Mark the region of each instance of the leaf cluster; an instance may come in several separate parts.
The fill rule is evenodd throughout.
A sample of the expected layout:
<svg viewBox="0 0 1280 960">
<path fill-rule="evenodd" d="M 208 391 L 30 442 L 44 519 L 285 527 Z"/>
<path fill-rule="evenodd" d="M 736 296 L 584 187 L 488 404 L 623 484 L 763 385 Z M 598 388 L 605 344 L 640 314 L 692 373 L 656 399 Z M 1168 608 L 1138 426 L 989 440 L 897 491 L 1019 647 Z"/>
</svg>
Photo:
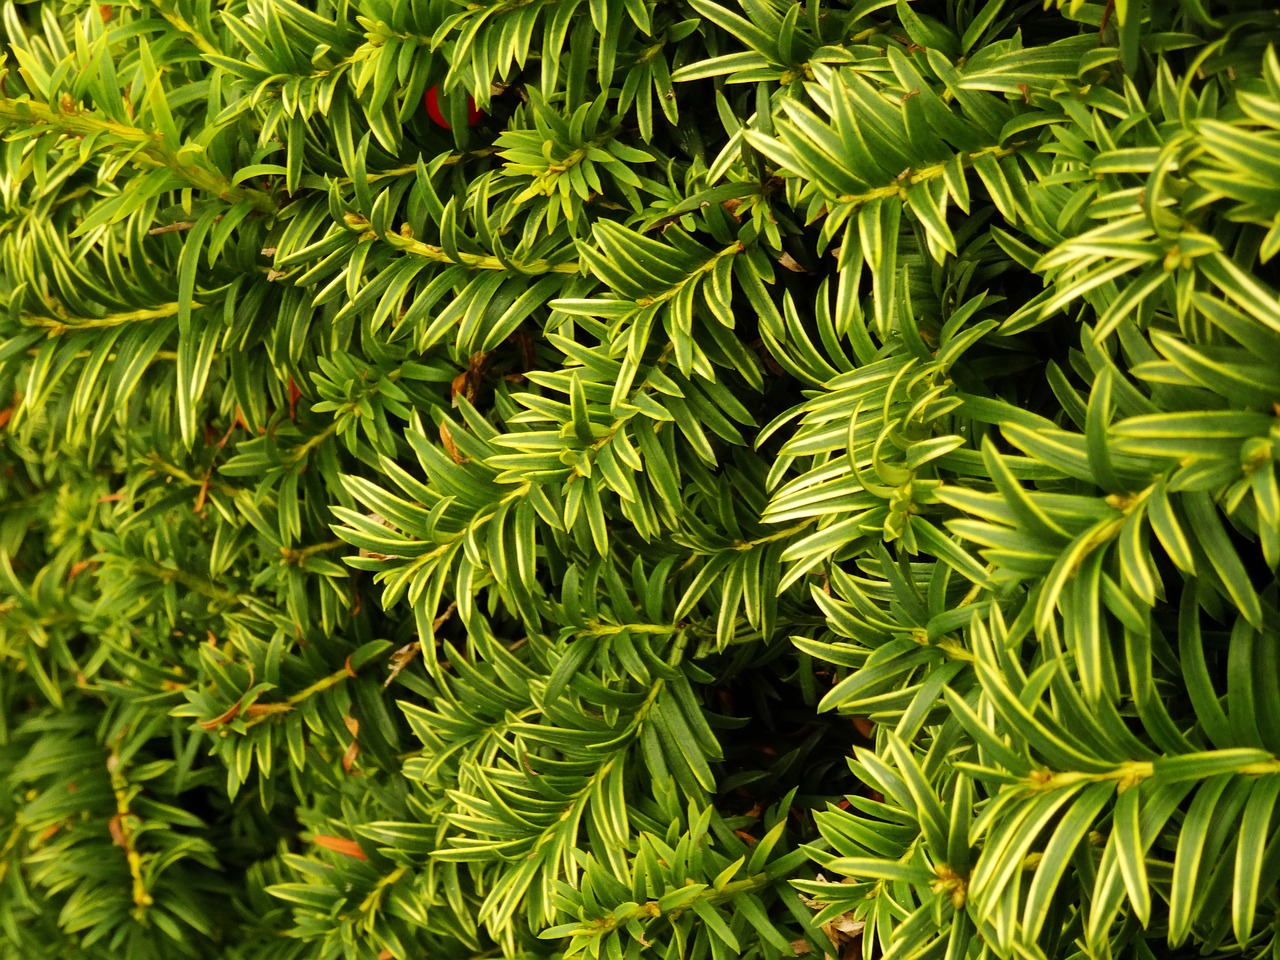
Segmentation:
<svg viewBox="0 0 1280 960">
<path fill-rule="evenodd" d="M 116 4 L 0 2 L 0 957 L 601 957 L 1081 958 L 1274 955 L 1280 948 L 1280 585 L 1280 300 L 1280 66 L 1276 12 L 1263 2 L 616 0 L 133 0 Z M 432 89 L 447 129 L 423 108 Z"/>
</svg>

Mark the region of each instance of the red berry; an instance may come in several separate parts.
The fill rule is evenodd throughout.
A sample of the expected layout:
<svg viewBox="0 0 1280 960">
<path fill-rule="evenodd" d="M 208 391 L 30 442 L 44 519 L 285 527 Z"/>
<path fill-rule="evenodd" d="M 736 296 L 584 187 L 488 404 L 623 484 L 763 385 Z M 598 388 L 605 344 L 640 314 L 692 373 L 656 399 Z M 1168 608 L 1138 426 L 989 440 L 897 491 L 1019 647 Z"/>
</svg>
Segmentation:
<svg viewBox="0 0 1280 960">
<path fill-rule="evenodd" d="M 424 99 L 427 112 L 431 119 L 440 126 L 446 129 L 451 129 L 451 125 L 441 111 L 437 87 L 433 86 L 426 93 Z M 477 108 L 474 98 L 468 96 L 468 125 L 473 126 L 485 115 Z"/>
</svg>

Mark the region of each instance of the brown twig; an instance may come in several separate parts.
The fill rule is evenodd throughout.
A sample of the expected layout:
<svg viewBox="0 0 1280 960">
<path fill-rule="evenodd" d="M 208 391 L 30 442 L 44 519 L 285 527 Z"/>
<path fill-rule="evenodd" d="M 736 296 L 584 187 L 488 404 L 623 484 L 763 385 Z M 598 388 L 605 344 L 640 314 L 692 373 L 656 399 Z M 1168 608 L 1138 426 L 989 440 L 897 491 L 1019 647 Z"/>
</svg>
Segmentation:
<svg viewBox="0 0 1280 960">
<path fill-rule="evenodd" d="M 422 652 L 421 640 L 407 644 L 395 652 L 390 659 L 391 665 L 390 672 L 384 684 L 384 688 L 388 687 L 416 656 Z M 433 633 L 449 619 L 456 610 L 456 602 L 451 602 L 444 612 L 433 621 L 432 628 Z"/>
<path fill-rule="evenodd" d="M 152 236 L 187 230 L 192 228 L 196 225 L 194 221 L 178 221 L 173 223 L 149 229 L 147 235 Z"/>
</svg>

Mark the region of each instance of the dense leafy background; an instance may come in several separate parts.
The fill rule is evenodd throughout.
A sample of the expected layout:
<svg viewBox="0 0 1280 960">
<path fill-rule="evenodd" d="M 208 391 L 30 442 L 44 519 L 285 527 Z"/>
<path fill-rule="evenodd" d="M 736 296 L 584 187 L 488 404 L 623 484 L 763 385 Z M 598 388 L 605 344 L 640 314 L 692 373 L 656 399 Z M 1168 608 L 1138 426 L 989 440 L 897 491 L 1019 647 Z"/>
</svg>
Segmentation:
<svg viewBox="0 0 1280 960">
<path fill-rule="evenodd" d="M 287 958 L 534 957 L 1030 957 L 1277 956 L 1280 764 L 1280 424 L 1280 66 L 1275 5 L 1245 0 L 1036 1 L 528 0 L 135 0 L 122 4 L 3 0 L 0 180 L 0 957 Z M 452 130 L 431 121 L 422 100 L 433 86 Z"/>
</svg>

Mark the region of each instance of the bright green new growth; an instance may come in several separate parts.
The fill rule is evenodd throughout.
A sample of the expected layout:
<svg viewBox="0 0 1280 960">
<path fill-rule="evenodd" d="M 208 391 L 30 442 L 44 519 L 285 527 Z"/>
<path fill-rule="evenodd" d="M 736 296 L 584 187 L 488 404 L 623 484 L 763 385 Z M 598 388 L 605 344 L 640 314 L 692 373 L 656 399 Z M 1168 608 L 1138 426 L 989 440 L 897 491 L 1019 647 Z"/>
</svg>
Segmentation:
<svg viewBox="0 0 1280 960">
<path fill-rule="evenodd" d="M 860 0 L 851 4 L 757 0 L 317 0 L 133 0 L 121 5 L 3 1 L 0 105 L 0 958 L 689 958 L 1129 958 L 1280 955 L 1280 590 L 1280 274 L 1280 17 L 1264 0 Z M 432 122 L 422 102 L 433 86 L 452 131 Z M 468 93 L 486 116 L 468 126 Z"/>
</svg>

